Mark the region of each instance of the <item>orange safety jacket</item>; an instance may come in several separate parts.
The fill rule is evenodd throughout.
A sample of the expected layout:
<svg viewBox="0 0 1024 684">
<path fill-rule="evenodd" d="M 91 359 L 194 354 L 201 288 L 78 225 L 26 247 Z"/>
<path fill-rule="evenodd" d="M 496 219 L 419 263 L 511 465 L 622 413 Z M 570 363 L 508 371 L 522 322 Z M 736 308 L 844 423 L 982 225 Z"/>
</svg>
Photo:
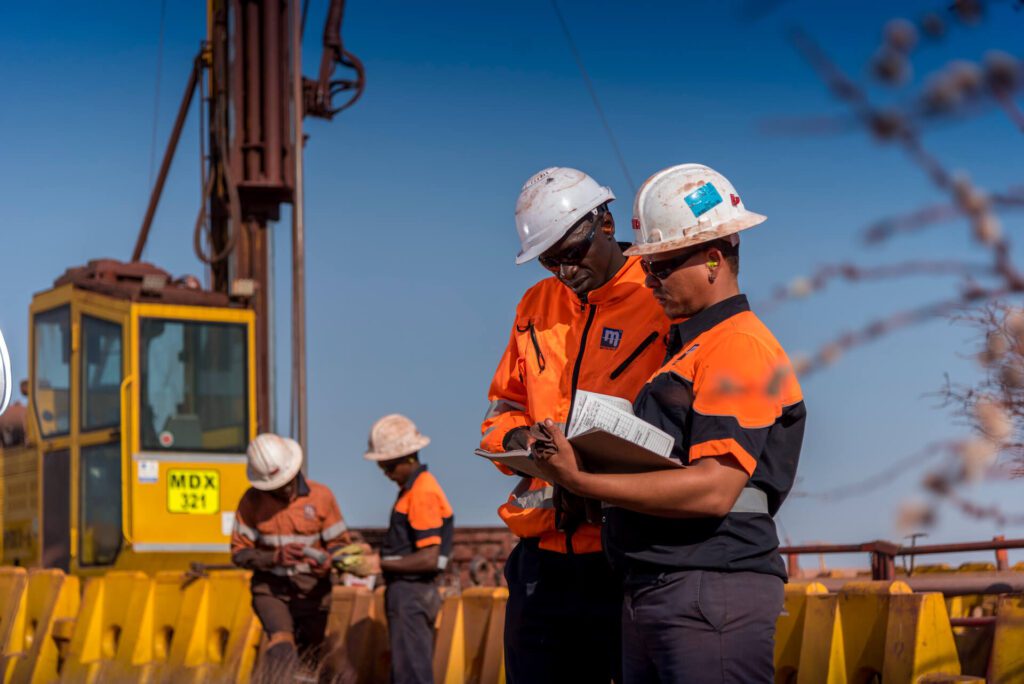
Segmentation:
<svg viewBox="0 0 1024 684">
<path fill-rule="evenodd" d="M 490 405 L 482 425 L 481 449 L 493 452 L 504 451 L 503 439 L 510 430 L 550 418 L 564 424 L 571 412 L 572 399 L 577 388 L 632 400 L 651 374 L 661 366 L 665 353 L 665 337 L 670 321 L 644 284 L 644 277 L 638 257 L 631 257 L 611 280 L 582 299 L 554 277 L 546 278 L 529 289 L 520 300 L 509 342 L 489 388 Z M 539 538 L 539 548 L 567 553 L 566 535 L 556 530 L 552 485 L 538 478 L 524 478 L 497 512 L 513 533 L 522 538 Z M 584 522 L 572 535 L 572 550 L 578 554 L 601 551 L 600 526 Z"/>
<path fill-rule="evenodd" d="M 269 493 L 250 487 L 244 494 L 237 507 L 231 541 L 232 556 L 246 549 L 274 550 L 290 543 L 299 543 L 322 552 L 329 552 L 350 542 L 350 535 L 335 498 L 328 487 L 305 478 L 300 474 L 296 498 L 289 503 L 276 498 Z M 275 567 L 253 573 L 253 585 L 266 579 L 266 574 L 289 579 L 300 585 L 309 585 L 318 581 L 312 575 L 312 568 L 310 562 L 302 562 L 296 565 Z"/>
</svg>

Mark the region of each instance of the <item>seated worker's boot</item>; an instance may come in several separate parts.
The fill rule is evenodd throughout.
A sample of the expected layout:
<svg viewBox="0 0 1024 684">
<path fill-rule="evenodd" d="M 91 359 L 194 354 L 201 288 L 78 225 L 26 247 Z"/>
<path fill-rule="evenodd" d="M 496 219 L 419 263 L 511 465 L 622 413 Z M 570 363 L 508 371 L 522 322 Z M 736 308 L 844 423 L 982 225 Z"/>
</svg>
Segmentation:
<svg viewBox="0 0 1024 684">
<path fill-rule="evenodd" d="M 265 647 L 260 656 L 253 681 L 259 684 L 276 684 L 289 681 L 292 674 L 300 670 L 300 663 L 293 634 L 289 632 L 278 632 L 271 634 Z"/>
</svg>

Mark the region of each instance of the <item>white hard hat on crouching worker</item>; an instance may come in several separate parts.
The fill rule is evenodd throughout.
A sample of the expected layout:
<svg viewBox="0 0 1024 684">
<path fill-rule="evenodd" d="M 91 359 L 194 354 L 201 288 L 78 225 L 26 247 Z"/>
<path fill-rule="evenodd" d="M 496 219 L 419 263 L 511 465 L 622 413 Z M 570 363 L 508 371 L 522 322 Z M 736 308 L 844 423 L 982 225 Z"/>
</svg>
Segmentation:
<svg viewBox="0 0 1024 684">
<path fill-rule="evenodd" d="M 735 235 L 766 220 L 766 216 L 746 210 L 739 193 L 725 177 L 707 166 L 691 163 L 674 166 L 655 173 L 641 187 L 634 201 L 633 217 L 634 243 L 624 254 L 631 255 L 645 255 L 675 250 Z"/>
<path fill-rule="evenodd" d="M 572 168 L 560 167 L 549 167 L 532 176 L 523 186 L 517 201 L 515 210 L 516 226 L 522 248 L 516 259 L 516 264 L 522 264 L 539 256 L 563 237 L 573 225 L 591 211 L 616 198 L 610 188 L 600 185 L 586 173 Z"/>
<path fill-rule="evenodd" d="M 270 433 L 259 434 L 247 447 L 247 477 L 254 488 L 265 491 L 275 490 L 289 483 L 300 471 L 303 459 L 302 448 L 295 440 Z"/>
<path fill-rule="evenodd" d="M 429 438 L 421 434 L 414 423 L 408 418 L 399 414 L 391 414 L 377 420 L 371 428 L 368 443 L 368 449 L 364 456 L 367 460 L 376 461 L 385 461 L 412 455 L 431 443 Z"/>
</svg>

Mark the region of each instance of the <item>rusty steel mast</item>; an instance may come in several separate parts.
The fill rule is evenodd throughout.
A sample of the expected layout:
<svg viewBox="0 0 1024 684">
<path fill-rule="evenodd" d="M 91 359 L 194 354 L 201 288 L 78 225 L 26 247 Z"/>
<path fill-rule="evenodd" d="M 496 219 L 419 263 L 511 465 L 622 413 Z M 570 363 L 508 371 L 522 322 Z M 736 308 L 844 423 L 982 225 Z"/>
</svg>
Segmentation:
<svg viewBox="0 0 1024 684">
<path fill-rule="evenodd" d="M 207 37 L 195 59 L 132 255 L 132 262 L 141 259 L 163 188 L 196 90 L 200 91 L 201 142 L 204 148 L 201 207 L 194 227 L 193 245 L 196 255 L 209 269 L 211 289 L 245 301 L 256 313 L 257 414 L 260 431 L 271 430 L 272 354 L 270 319 L 272 293 L 270 224 L 280 218 L 282 204 L 292 204 L 292 294 L 291 431 L 303 446 L 307 447 L 305 299 L 305 243 L 303 213 L 303 118 L 307 115 L 329 119 L 361 97 L 366 79 L 361 61 L 343 47 L 341 32 L 345 0 L 331 0 L 323 33 L 323 50 L 317 79 L 304 79 L 301 74 L 301 42 L 305 11 L 296 0 L 209 0 L 207 10 Z M 352 72 L 350 78 L 335 78 L 339 66 Z M 336 106 L 333 100 L 344 92 L 348 99 Z"/>
</svg>

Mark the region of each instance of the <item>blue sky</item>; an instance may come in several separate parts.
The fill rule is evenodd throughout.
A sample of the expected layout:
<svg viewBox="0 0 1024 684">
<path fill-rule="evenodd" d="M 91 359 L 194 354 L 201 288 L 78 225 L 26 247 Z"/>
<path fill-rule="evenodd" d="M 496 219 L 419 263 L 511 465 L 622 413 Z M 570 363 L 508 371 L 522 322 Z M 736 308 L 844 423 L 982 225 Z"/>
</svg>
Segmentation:
<svg viewBox="0 0 1024 684">
<path fill-rule="evenodd" d="M 350 1 L 344 28 L 346 43 L 367 65 L 369 85 L 363 101 L 331 122 L 307 121 L 311 474 L 331 486 L 351 524 L 384 525 L 394 497 L 393 485 L 360 457 L 373 419 L 392 410 L 409 414 L 434 441 L 423 455 L 446 488 L 462 524 L 490 524 L 513 483 L 472 456 L 489 381 L 522 291 L 545 274 L 536 264 L 515 268 L 514 202 L 522 180 L 547 165 L 576 165 L 615 189 L 620 239 L 627 239 L 632 191 L 617 164 L 548 1 L 415 3 Z M 756 304 L 776 286 L 827 262 L 885 263 L 931 257 L 986 259 L 956 221 L 868 250 L 857 238 L 870 221 L 943 199 L 899 151 L 874 143 L 863 134 L 785 136 L 765 134 L 765 119 L 844 112 L 785 40 L 784 29 L 797 23 L 812 32 L 848 72 L 861 81 L 893 3 L 822 3 L 792 0 L 761 21 L 744 18 L 735 3 L 562 1 L 561 5 L 636 182 L 670 164 L 699 160 L 724 172 L 768 223 L 744 236 L 742 286 Z M 0 8 L 0 74 L 6 90 L 0 113 L 0 193 L 5 209 L 0 229 L 4 247 L 0 316 L 18 371 L 26 376 L 27 303 L 66 268 L 100 256 L 128 259 L 149 194 L 160 2 L 12 4 Z M 868 476 L 934 440 L 964 434 L 932 395 L 947 373 L 957 380 L 972 380 L 971 330 L 940 319 L 856 350 L 803 383 L 810 417 L 799 476 L 801 491 L 822 491 Z M 838 333 L 900 308 L 956 293 L 949 279 L 915 279 L 871 285 L 837 285 L 813 299 L 785 305 L 763 316 L 790 352 L 811 351 Z M 900 501 L 916 494 L 924 465 L 861 497 L 832 503 L 792 498 L 779 515 L 781 534 L 795 543 L 896 538 L 895 511 Z M 983 185 L 999 189 L 1019 181 L 1021 136 L 1004 117 L 993 111 L 965 124 L 928 131 L 926 142 L 950 167 L 967 169 Z M 198 196 L 198 132 L 192 115 L 144 256 L 174 273 L 202 273 L 190 250 Z M 168 1 L 157 136 L 157 164 L 194 54 L 205 31 L 204 2 Z M 987 22 L 920 49 L 914 64 L 920 75 L 953 58 L 979 59 L 989 47 L 1013 51 L 1024 15 L 1000 2 Z M 1021 534 L 945 511 L 930 540 L 952 541 Z M 312 1 L 305 48 L 306 73 L 315 71 L 325 2 Z M 982 484 L 968 494 L 1013 508 L 1019 483 Z M 277 228 L 278 272 L 287 280 L 287 219 Z M 900 7 L 909 18 L 949 3 L 905 1 Z M 1004 225 L 1012 235 L 1021 218 L 1008 213 Z M 277 320 L 289 320 L 283 295 Z M 881 101 L 900 97 L 873 89 Z"/>
</svg>

